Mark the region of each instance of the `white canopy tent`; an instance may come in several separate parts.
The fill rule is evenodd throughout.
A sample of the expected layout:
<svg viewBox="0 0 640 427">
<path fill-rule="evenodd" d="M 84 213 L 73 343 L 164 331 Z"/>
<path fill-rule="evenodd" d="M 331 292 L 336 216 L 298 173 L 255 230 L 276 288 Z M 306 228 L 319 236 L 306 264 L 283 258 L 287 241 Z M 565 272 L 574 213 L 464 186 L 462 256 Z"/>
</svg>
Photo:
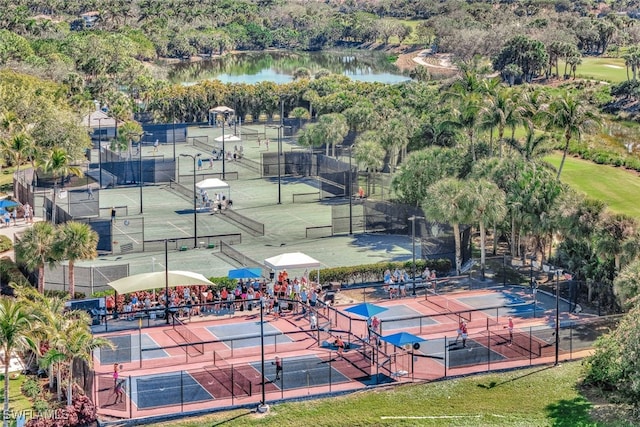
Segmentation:
<svg viewBox="0 0 640 427">
<path fill-rule="evenodd" d="M 215 138 L 215 141 L 220 142 L 240 142 L 241 140 L 241 138 L 235 135 L 231 134 L 228 135 L 224 135 L 224 139 L 222 135 L 218 137 Z"/>
<path fill-rule="evenodd" d="M 315 259 L 301 252 L 295 252 L 293 253 L 286 253 L 265 259 L 264 262 L 265 266 L 275 271 L 290 269 L 317 268 L 317 281 L 319 284 L 319 268 L 322 264 Z"/>
<path fill-rule="evenodd" d="M 183 286 L 199 285 L 214 286 L 214 284 L 201 274 L 187 271 L 175 271 L 169 271 L 167 276 L 165 271 L 161 271 L 149 273 L 144 273 L 126 277 L 108 283 L 114 290 L 120 294 L 124 294 L 139 291 L 153 289 Z"/>
<path fill-rule="evenodd" d="M 231 200 L 230 193 L 230 185 L 224 181 L 217 178 L 209 178 L 196 183 L 196 188 L 201 192 L 205 191 L 209 192 L 211 190 L 215 191 L 222 190 L 227 190 L 227 198 Z"/>
</svg>

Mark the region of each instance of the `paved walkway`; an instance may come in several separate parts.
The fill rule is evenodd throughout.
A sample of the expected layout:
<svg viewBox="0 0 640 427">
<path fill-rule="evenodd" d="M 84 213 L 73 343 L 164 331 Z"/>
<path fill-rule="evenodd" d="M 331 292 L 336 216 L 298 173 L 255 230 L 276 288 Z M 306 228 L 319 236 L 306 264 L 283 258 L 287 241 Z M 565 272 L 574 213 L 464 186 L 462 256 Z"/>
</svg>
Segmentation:
<svg viewBox="0 0 640 427">
<path fill-rule="evenodd" d="M 12 225 L 8 227 L 0 227 L 0 234 L 8 237 L 15 242 L 14 236 L 17 234 L 19 235 L 31 225 L 25 223 L 24 219 L 18 219 L 16 225 Z M 15 261 L 15 255 L 13 249 L 10 250 L 0 254 L 0 256 L 4 257 L 8 257 Z M 34 218 L 36 222 L 42 220 L 39 218 Z"/>
</svg>

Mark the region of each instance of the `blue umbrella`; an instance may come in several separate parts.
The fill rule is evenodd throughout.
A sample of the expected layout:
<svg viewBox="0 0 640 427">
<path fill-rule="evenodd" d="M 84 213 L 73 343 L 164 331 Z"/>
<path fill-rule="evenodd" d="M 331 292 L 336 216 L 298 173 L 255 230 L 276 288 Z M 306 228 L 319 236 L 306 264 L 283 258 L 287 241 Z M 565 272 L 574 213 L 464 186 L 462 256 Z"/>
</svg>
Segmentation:
<svg viewBox="0 0 640 427">
<path fill-rule="evenodd" d="M 367 303 L 362 303 L 357 305 L 356 305 L 346 309 L 345 311 L 364 317 L 369 318 L 375 315 L 384 311 L 388 310 L 388 308 L 379 306 L 373 304 Z"/>
<path fill-rule="evenodd" d="M 2 199 L 4 200 L 0 200 L 0 209 L 4 209 L 14 207 L 19 205 L 20 204 L 16 202 L 8 199 Z"/>
<path fill-rule="evenodd" d="M 229 270 L 228 274 L 228 278 L 233 279 L 242 279 L 259 278 L 262 276 L 262 272 L 261 268 L 241 268 L 239 269 Z"/>
<path fill-rule="evenodd" d="M 401 347 L 407 344 L 414 344 L 420 342 L 426 341 L 425 339 L 415 335 L 405 332 L 400 332 L 398 333 L 381 337 L 380 339 L 398 347 Z"/>
</svg>

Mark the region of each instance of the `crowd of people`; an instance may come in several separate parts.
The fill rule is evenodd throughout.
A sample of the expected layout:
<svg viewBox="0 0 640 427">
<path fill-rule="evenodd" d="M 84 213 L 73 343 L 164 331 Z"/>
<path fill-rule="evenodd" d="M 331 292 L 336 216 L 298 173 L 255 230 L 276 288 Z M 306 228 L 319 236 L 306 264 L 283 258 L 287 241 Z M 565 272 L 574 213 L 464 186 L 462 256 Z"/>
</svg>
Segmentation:
<svg viewBox="0 0 640 427">
<path fill-rule="evenodd" d="M 21 206 L 16 206 L 9 210 L 3 210 L 2 217 L 0 226 L 4 228 L 5 227 L 18 226 L 18 220 L 20 217 L 20 211 L 22 211 L 22 215 L 25 224 L 33 224 L 33 209 L 28 203 Z"/>
<path fill-rule="evenodd" d="M 106 296 L 106 306 L 107 314 L 119 313 L 127 320 L 133 320 L 140 317 L 148 317 L 153 318 L 168 315 L 177 318 L 199 316 L 207 314 L 226 314 L 238 311 L 251 311 L 259 308 L 261 303 L 266 313 L 277 319 L 287 312 L 298 314 L 310 314 L 310 325 L 317 328 L 317 316 L 314 310 L 318 303 L 322 289 L 309 282 L 306 277 L 289 279 L 285 269 L 272 284 L 263 279 L 239 280 L 234 288 L 202 286 L 179 286 L 169 289 L 168 299 L 164 289 L 140 291 L 118 296 L 117 304 L 114 295 Z"/>
</svg>

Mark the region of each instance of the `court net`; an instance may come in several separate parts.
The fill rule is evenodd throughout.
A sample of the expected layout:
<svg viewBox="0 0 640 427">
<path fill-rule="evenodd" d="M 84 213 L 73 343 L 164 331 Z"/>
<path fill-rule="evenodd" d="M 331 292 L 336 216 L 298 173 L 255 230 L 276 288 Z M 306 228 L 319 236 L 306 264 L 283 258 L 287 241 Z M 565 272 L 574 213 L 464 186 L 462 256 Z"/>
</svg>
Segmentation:
<svg viewBox="0 0 640 427">
<path fill-rule="evenodd" d="M 205 367 L 204 370 L 212 377 L 235 396 L 243 394 L 246 395 L 251 395 L 252 388 L 251 381 L 239 372 L 239 370 L 232 367 L 226 368 L 209 368 Z"/>
<path fill-rule="evenodd" d="M 463 320 L 467 322 L 471 322 L 472 312 L 476 310 L 459 310 L 455 311 L 451 309 L 451 301 L 445 297 L 431 296 L 425 302 L 438 308 L 438 315 L 442 315 L 454 320 L 458 323 Z"/>
<path fill-rule="evenodd" d="M 174 317 L 173 322 L 173 329 L 186 343 L 200 354 L 204 354 L 204 344 L 193 331 L 190 330 L 188 326 L 178 319 L 179 318 Z"/>
<path fill-rule="evenodd" d="M 504 332 L 494 332 L 488 331 L 488 340 L 490 348 L 508 346 L 511 352 L 514 352 L 522 356 L 528 357 L 533 356 L 538 357 L 542 357 L 542 348 L 543 344 L 539 341 L 533 338 L 528 334 L 514 331 L 511 339 L 509 332 L 505 330 Z M 504 348 L 499 353 L 505 353 Z"/>
</svg>

